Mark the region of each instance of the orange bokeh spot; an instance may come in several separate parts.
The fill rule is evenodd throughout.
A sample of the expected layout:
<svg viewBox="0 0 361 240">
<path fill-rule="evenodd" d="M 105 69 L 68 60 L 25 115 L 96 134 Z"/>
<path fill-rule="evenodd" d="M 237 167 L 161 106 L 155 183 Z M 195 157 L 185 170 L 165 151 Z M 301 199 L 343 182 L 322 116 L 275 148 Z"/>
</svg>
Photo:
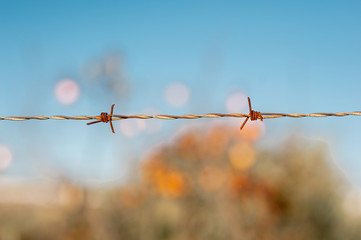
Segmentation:
<svg viewBox="0 0 361 240">
<path fill-rule="evenodd" d="M 156 179 L 157 189 L 160 194 L 166 197 L 175 198 L 182 196 L 185 190 L 185 182 L 184 178 L 181 173 L 174 171 L 158 171 L 156 175 Z"/>
<path fill-rule="evenodd" d="M 155 180 L 157 172 L 162 171 L 166 171 L 167 167 L 164 162 L 165 162 L 164 157 L 160 152 L 156 152 L 158 153 L 153 153 L 147 157 L 147 158 L 141 165 L 142 177 L 143 181 L 144 181 L 151 184 L 155 182 Z"/>
<path fill-rule="evenodd" d="M 156 154 L 151 157 L 143 164 L 142 169 L 143 179 L 147 185 L 148 184 L 160 194 L 166 197 L 176 198 L 181 196 L 184 194 L 186 187 L 186 182 L 184 176 L 178 171 L 171 169 L 168 165 L 164 163 L 164 159 L 161 154 Z"/>
<path fill-rule="evenodd" d="M 200 186 L 204 189 L 208 191 L 213 191 L 217 190 L 223 186 L 225 179 L 225 175 L 223 171 L 219 168 L 214 166 L 205 166 L 200 172 L 198 178 L 198 182 Z"/>
<path fill-rule="evenodd" d="M 248 142 L 244 141 L 240 141 L 236 143 L 230 148 L 230 149 L 228 153 L 230 163 L 234 168 L 245 171 L 246 170 L 250 167 L 252 166 L 256 159 L 256 152 L 252 145 Z"/>
</svg>

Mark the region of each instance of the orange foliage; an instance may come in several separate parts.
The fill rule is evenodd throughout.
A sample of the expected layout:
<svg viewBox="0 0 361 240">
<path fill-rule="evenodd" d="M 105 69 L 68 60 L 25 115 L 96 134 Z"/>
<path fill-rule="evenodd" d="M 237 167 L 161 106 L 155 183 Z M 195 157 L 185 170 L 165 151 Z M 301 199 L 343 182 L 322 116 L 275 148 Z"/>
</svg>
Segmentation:
<svg viewBox="0 0 361 240">
<path fill-rule="evenodd" d="M 231 140 L 230 135 L 226 134 L 229 129 L 221 126 L 217 126 L 215 127 L 210 129 L 207 133 L 200 145 L 202 145 L 198 147 L 200 148 L 201 156 L 209 156 L 216 160 L 222 160 L 221 156 L 224 152 L 228 145 Z"/>
<path fill-rule="evenodd" d="M 176 198 L 182 196 L 185 191 L 185 182 L 184 178 L 180 172 L 174 171 L 158 171 L 156 174 L 156 184 L 158 192 L 162 195 L 166 197 Z"/>
<path fill-rule="evenodd" d="M 250 186 L 250 182 L 247 174 L 233 174 L 229 176 L 228 181 L 228 187 L 230 191 L 231 195 L 236 195 L 243 191 Z"/>
<path fill-rule="evenodd" d="M 183 157 L 190 160 L 193 160 L 198 157 L 198 153 L 195 151 L 199 149 L 198 148 L 200 141 L 199 137 L 193 133 L 189 132 L 187 133 L 179 139 L 178 148 L 179 150 L 179 154 Z"/>
<path fill-rule="evenodd" d="M 143 165 L 143 180 L 152 187 L 160 194 L 166 197 L 176 198 L 181 196 L 184 194 L 186 187 L 186 182 L 184 177 L 181 172 L 170 168 L 169 166 L 164 163 L 161 154 L 156 157 L 154 156 L 147 160 Z"/>
<path fill-rule="evenodd" d="M 212 166 L 208 165 L 210 166 L 206 166 L 199 172 L 198 181 L 199 185 L 204 189 L 208 191 L 214 191 L 219 189 L 223 186 L 225 179 L 225 174 L 222 169 L 218 168 L 219 167 Z"/>
</svg>

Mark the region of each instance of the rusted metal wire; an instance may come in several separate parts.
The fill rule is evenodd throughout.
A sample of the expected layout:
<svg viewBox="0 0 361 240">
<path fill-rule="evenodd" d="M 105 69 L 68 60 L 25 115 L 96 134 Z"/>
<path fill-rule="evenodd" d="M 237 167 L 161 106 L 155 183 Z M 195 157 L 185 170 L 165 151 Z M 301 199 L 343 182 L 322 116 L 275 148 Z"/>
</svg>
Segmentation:
<svg viewBox="0 0 361 240">
<path fill-rule="evenodd" d="M 136 115 L 119 115 L 113 114 L 114 104 L 112 105 L 110 114 L 104 112 L 97 116 L 64 116 L 60 115 L 50 116 L 32 116 L 0 117 L 0 120 L 16 121 L 37 120 L 47 120 L 51 119 L 58 120 L 96 120 L 92 122 L 86 124 L 89 125 L 101 122 L 107 123 L 109 122 L 112 132 L 115 133 L 112 121 L 127 119 L 152 119 L 150 118 L 171 120 L 180 119 L 189 119 L 212 118 L 230 117 L 237 118 L 246 118 L 241 127 L 242 130 L 249 118 L 253 121 L 260 119 L 262 121 L 266 119 L 288 117 L 294 118 L 315 117 L 328 117 L 333 116 L 337 117 L 352 116 L 361 116 L 361 111 L 349 112 L 327 113 L 313 113 L 309 114 L 295 113 L 263 113 L 252 110 L 251 103 L 250 99 L 248 97 L 249 109 L 250 110 L 249 114 L 235 113 L 222 114 L 222 113 L 195 114 L 185 115 L 146 115 L 142 114 Z"/>
<path fill-rule="evenodd" d="M 115 133 L 112 122 L 113 112 L 115 104 L 114 103 L 111 107 L 111 111 L 109 116 L 108 113 L 104 112 L 103 111 L 99 117 L 101 118 L 99 120 L 88 123 L 86 124 L 89 125 L 97 123 L 102 122 L 108 123 L 109 122 L 112 132 Z"/>
<path fill-rule="evenodd" d="M 245 121 L 243 123 L 240 128 L 241 131 L 247 122 L 250 117 L 252 121 L 259 119 L 262 121 L 263 121 L 263 117 L 261 113 L 256 111 L 253 111 L 251 105 L 251 101 L 249 97 L 248 96 L 249 111 L 250 109 L 249 117 L 246 117 Z"/>
</svg>

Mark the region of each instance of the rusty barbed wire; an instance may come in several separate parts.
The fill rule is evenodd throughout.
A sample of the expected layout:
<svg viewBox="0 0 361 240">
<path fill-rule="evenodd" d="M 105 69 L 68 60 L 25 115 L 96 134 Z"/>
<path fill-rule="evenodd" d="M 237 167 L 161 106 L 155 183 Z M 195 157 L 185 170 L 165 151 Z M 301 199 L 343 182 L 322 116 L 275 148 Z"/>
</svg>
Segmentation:
<svg viewBox="0 0 361 240">
<path fill-rule="evenodd" d="M 130 115 L 121 115 L 113 114 L 114 104 L 112 105 L 110 114 L 104 112 L 97 116 L 64 116 L 60 115 L 50 116 L 26 116 L 4 117 L 0 117 L 0 121 L 2 120 L 15 121 L 38 120 L 47 120 L 51 119 L 56 120 L 97 120 L 86 124 L 89 125 L 101 122 L 107 123 L 109 122 L 112 132 L 115 133 L 112 122 L 113 121 L 128 119 L 161 119 L 165 120 L 186 119 L 214 118 L 230 117 L 239 118 L 246 118 L 240 128 L 242 130 L 249 118 L 253 121 L 260 119 L 262 122 L 264 118 L 265 119 L 281 118 L 286 117 L 294 118 L 315 117 L 328 117 L 332 116 L 336 117 L 353 116 L 361 116 L 361 111 L 348 112 L 326 113 L 312 113 L 308 114 L 296 113 L 263 113 L 252 110 L 250 98 L 248 98 L 249 108 L 250 111 L 249 114 L 235 113 L 222 114 L 222 113 L 195 114 L 183 115 L 148 115 L 144 114 Z"/>
<path fill-rule="evenodd" d="M 115 133 L 112 122 L 113 112 L 115 104 L 114 103 L 111 107 L 111 111 L 109 116 L 108 113 L 104 112 L 101 113 L 99 117 L 101 118 L 99 120 L 88 123 L 86 124 L 89 125 L 97 123 L 102 122 L 108 123 L 109 122 L 112 132 Z"/>
<path fill-rule="evenodd" d="M 250 110 L 249 117 L 247 117 L 243 123 L 240 128 L 241 131 L 247 122 L 250 117 L 252 121 L 259 119 L 262 121 L 263 121 L 263 117 L 261 113 L 256 111 L 253 111 L 251 105 L 251 101 L 249 97 L 248 96 L 249 112 Z"/>
</svg>

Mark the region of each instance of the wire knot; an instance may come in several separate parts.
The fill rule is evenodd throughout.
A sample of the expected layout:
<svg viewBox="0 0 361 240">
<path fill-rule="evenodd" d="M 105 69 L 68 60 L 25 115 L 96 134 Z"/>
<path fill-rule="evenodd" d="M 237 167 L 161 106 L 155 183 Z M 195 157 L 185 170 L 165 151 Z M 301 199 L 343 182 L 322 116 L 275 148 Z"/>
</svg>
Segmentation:
<svg viewBox="0 0 361 240">
<path fill-rule="evenodd" d="M 109 115 L 107 114 L 109 113 L 103 112 L 102 112 L 99 117 L 100 117 L 100 121 L 103 122 L 107 123 L 112 120 L 111 117 L 113 116 Z"/>
<path fill-rule="evenodd" d="M 248 98 L 249 108 L 250 112 L 249 115 L 245 120 L 240 128 L 242 130 L 245 125 L 247 122 L 250 117 L 251 121 L 254 121 L 260 119 L 262 121 L 263 121 L 263 117 L 261 113 L 256 111 L 252 110 L 251 103 L 251 101 L 249 97 Z"/>
<path fill-rule="evenodd" d="M 115 105 L 114 103 L 111 107 L 111 111 L 109 115 L 107 112 L 103 112 L 98 116 L 95 118 L 99 119 L 99 120 L 88 123 L 86 124 L 89 125 L 101 122 L 107 123 L 109 122 L 112 132 L 115 133 L 112 122 L 113 112 L 113 110 Z"/>
</svg>

